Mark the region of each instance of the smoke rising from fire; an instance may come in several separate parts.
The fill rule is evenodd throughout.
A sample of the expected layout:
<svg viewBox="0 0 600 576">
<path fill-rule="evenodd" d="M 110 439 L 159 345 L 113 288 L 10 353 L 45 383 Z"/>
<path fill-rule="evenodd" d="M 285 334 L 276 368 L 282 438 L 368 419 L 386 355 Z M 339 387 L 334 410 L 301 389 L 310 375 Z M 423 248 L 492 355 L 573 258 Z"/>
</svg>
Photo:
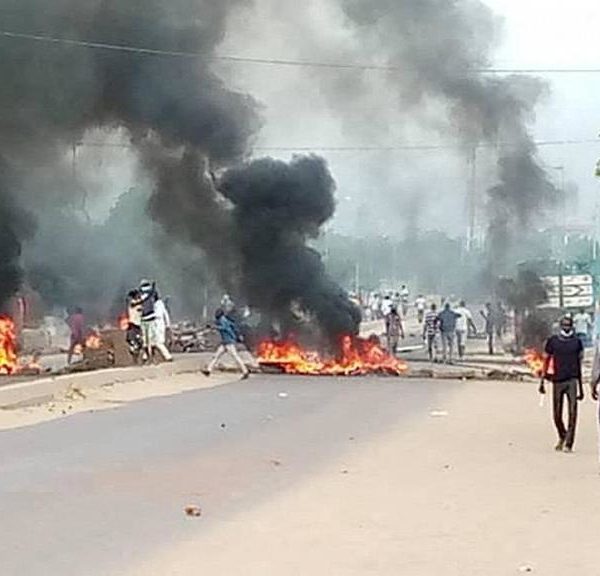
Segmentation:
<svg viewBox="0 0 600 576">
<path fill-rule="evenodd" d="M 532 120 L 535 107 L 548 88 L 541 80 L 526 75 L 498 77 L 479 74 L 478 70 L 490 67 L 492 50 L 497 39 L 498 24 L 491 10 L 478 0 L 459 0 L 451 2 L 436 0 L 340 0 L 346 14 L 374 49 L 383 54 L 390 65 L 397 66 L 399 70 L 391 73 L 389 79 L 397 89 L 401 105 L 407 107 L 422 106 L 432 99 L 439 101 L 447 108 L 451 131 L 462 140 L 466 152 L 481 144 L 497 147 L 498 159 L 498 183 L 488 191 L 490 261 L 498 273 L 511 240 L 531 222 L 536 212 L 551 206 L 559 195 L 536 159 L 536 147 L 528 130 L 528 122 Z"/>
<path fill-rule="evenodd" d="M 313 313 L 327 336 L 334 338 L 344 334 L 357 334 L 360 321 L 360 313 L 347 296 L 326 274 L 320 255 L 306 245 L 308 239 L 317 236 L 322 225 L 332 217 L 335 209 L 334 196 L 335 184 L 324 161 L 320 157 L 295 157 L 289 164 L 271 159 L 256 160 L 242 167 L 232 169 L 225 174 L 220 185 L 221 192 L 233 203 L 233 238 L 238 246 L 241 270 L 241 283 L 251 304 L 263 310 L 270 311 L 278 318 L 288 318 L 291 306 L 295 301 L 303 308 Z"/>
<path fill-rule="evenodd" d="M 210 69 L 209 59 L 224 35 L 228 13 L 244 1 L 178 0 L 168 3 L 161 0 L 66 0 L 52 4 L 32 0 L 7 5 L 6 27 L 15 32 L 44 34 L 67 39 L 199 54 L 197 58 L 162 56 L 39 44 L 16 38 L 2 40 L 4 57 L 0 65 L 0 152 L 12 151 L 11 160 L 24 178 L 42 156 L 52 172 L 52 162 L 90 130 L 99 127 L 126 129 L 146 171 L 151 176 L 155 190 L 150 202 L 151 215 L 178 239 L 203 247 L 223 286 L 277 317 L 285 316 L 295 301 L 314 314 L 328 337 L 357 331 L 358 314 L 345 295 L 326 275 L 319 255 L 305 244 L 334 213 L 333 181 L 324 162 L 315 158 L 296 159 L 289 164 L 265 160 L 230 169 L 244 159 L 260 122 L 257 103 L 247 95 L 230 90 Z M 20 198 L 42 219 L 43 192 L 37 189 L 30 198 Z M 221 170 L 223 191 L 232 205 L 216 190 L 210 173 Z M 17 277 L 3 294 L 8 295 L 18 283 Z M 14 255 L 18 255 L 18 238 L 13 239 Z"/>
</svg>

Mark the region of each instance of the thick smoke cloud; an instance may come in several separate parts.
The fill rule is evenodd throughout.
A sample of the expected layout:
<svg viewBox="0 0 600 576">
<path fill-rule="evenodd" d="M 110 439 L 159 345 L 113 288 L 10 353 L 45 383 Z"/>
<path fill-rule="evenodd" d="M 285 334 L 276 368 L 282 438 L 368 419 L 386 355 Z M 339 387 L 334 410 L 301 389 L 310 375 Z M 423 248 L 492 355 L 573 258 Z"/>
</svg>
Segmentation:
<svg viewBox="0 0 600 576">
<path fill-rule="evenodd" d="M 390 72 L 390 80 L 397 89 L 401 105 L 407 107 L 421 106 L 432 99 L 441 102 L 447 109 L 452 131 L 461 138 L 466 152 L 481 144 L 497 146 L 499 158 L 498 184 L 489 191 L 490 242 L 493 267 L 500 267 L 510 239 L 531 221 L 537 211 L 552 205 L 557 197 L 557 190 L 551 185 L 536 159 L 536 148 L 528 131 L 527 123 L 531 120 L 537 103 L 547 87 L 537 78 L 521 76 L 491 77 L 476 72 L 490 66 L 490 54 L 497 37 L 497 23 L 491 11 L 479 0 L 341 0 L 346 14 L 374 50 L 385 54 L 390 65 L 397 66 L 399 71 Z"/>
<path fill-rule="evenodd" d="M 245 158 L 260 122 L 257 103 L 249 96 L 230 90 L 210 69 L 210 56 L 223 37 L 229 11 L 242 4 L 242 0 L 176 0 L 168 3 L 161 0 L 64 0 L 50 4 L 36 0 L 5 1 L 5 27 L 17 33 L 40 34 L 80 41 L 200 54 L 198 58 L 176 57 L 38 43 L 23 38 L 2 39 L 3 58 L 0 64 L 0 152 L 11 151 L 11 161 L 24 175 L 43 158 L 50 172 L 62 152 L 78 141 L 91 129 L 101 127 L 126 130 L 155 189 L 149 205 L 152 216 L 176 238 L 203 248 L 222 285 L 277 317 L 285 316 L 295 301 L 313 313 L 330 338 L 357 330 L 358 315 L 344 293 L 326 276 L 319 255 L 304 245 L 334 213 L 333 181 L 324 163 L 314 158 L 295 160 L 289 165 L 267 160 L 226 172 Z M 38 283 L 61 283 L 56 271 L 44 270 L 44 262 L 37 262 Z M 25 205 L 44 203 L 42 189 L 20 196 Z M 214 171 L 221 174 L 225 199 L 215 187 Z M 64 293 L 77 293 L 69 285 L 63 287 Z M 6 292 L 15 291 L 16 279 Z M 86 235 L 91 245 L 95 234 Z M 76 237 L 76 226 L 69 227 Z"/>
<path fill-rule="evenodd" d="M 289 164 L 271 159 L 258 160 L 227 172 L 221 181 L 220 190 L 233 204 L 233 238 L 238 246 L 241 266 L 241 285 L 245 287 L 250 303 L 280 318 L 288 317 L 292 303 L 297 302 L 303 308 L 313 313 L 328 337 L 335 338 L 343 334 L 357 334 L 360 320 L 360 312 L 348 299 L 346 294 L 327 276 L 320 255 L 306 245 L 307 240 L 317 236 L 322 225 L 332 217 L 335 209 L 334 196 L 335 184 L 324 161 L 317 157 L 296 157 Z"/>
<path fill-rule="evenodd" d="M 53 203 L 57 198 L 46 198 L 47 190 L 30 176 L 43 164 L 47 174 L 63 172 L 59 162 L 64 152 L 81 139 L 87 130 L 101 126 L 128 129 L 143 158 L 151 151 L 150 161 L 161 167 L 188 155 L 202 155 L 214 164 L 225 164 L 243 157 L 258 123 L 255 102 L 249 97 L 229 90 L 209 69 L 208 58 L 223 36 L 228 10 L 241 3 L 235 0 L 218 2 L 178 0 L 167 3 L 157 0 L 136 0 L 125 3 L 114 0 L 65 0 L 49 3 L 36 0 L 2 1 L 3 27 L 17 33 L 41 34 L 68 39 L 200 53 L 200 58 L 173 58 L 40 43 L 18 38 L 1 38 L 0 45 L 3 56 L 0 62 L 0 155 L 21 186 L 17 200 L 20 206 L 44 219 L 44 205 Z M 7 269 L 4 298 L 16 290 L 19 275 L 17 263 L 21 240 L 18 225 L 2 226 L 4 235 L 3 252 L 11 261 Z M 156 206 L 160 207 L 181 199 L 181 194 L 171 199 L 170 178 L 158 177 Z M 17 197 L 14 190 L 3 184 L 0 188 L 0 205 L 4 221 L 12 220 L 11 197 Z M 220 234 L 221 218 L 203 218 L 197 224 Z M 201 186 L 195 190 L 194 200 L 199 206 L 212 200 Z M 183 182 L 189 174 L 182 159 L 178 183 L 189 187 L 197 181 Z"/>
<path fill-rule="evenodd" d="M 21 244 L 31 231 L 31 223 L 26 213 L 19 209 L 12 198 L 12 192 L 17 184 L 13 179 L 11 171 L 6 163 L 0 158 L 0 312 L 4 302 L 17 291 L 22 280 L 22 271 L 20 266 Z"/>
</svg>

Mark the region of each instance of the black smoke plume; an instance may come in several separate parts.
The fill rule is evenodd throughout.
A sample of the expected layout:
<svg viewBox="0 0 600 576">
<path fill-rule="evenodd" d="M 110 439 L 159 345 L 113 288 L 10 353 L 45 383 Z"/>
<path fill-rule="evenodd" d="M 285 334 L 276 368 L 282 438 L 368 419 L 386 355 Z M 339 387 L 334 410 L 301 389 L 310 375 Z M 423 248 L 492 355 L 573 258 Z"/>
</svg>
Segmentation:
<svg viewBox="0 0 600 576">
<path fill-rule="evenodd" d="M 534 348 L 542 351 L 544 342 L 551 334 L 554 311 L 540 308 L 548 299 L 548 288 L 542 278 L 532 269 L 520 268 L 515 278 L 504 278 L 499 280 L 497 286 L 497 295 L 513 309 L 515 318 L 516 348 L 518 352 L 525 348 Z"/>
<path fill-rule="evenodd" d="M 31 233 L 32 224 L 27 214 L 18 207 L 13 198 L 13 193 L 18 184 L 14 179 L 10 168 L 0 155 L 0 313 L 7 300 L 16 293 L 21 284 L 23 274 L 20 264 L 22 243 Z"/>
<path fill-rule="evenodd" d="M 490 249 L 491 263 L 496 274 L 502 273 L 503 258 L 511 242 L 532 220 L 537 212 L 552 206 L 558 195 L 536 159 L 536 147 L 528 130 L 528 123 L 533 117 L 536 104 L 547 89 L 542 81 L 533 77 L 518 75 L 499 77 L 481 74 L 477 71 L 491 67 L 490 56 L 498 34 L 497 21 L 490 9 L 478 0 L 340 0 L 347 16 L 358 28 L 374 50 L 384 54 L 389 64 L 398 68 L 390 74 L 390 81 L 397 88 L 401 106 L 407 108 L 425 104 L 430 100 L 441 102 L 447 109 L 452 132 L 462 139 L 466 152 L 481 144 L 498 148 L 499 161 L 498 184 L 489 191 Z"/>
<path fill-rule="evenodd" d="M 280 319 L 288 318 L 294 302 L 313 314 L 327 337 L 334 342 L 342 334 L 357 334 L 360 321 L 360 313 L 347 296 L 326 274 L 320 255 L 306 244 L 308 240 L 317 236 L 322 225 L 332 217 L 335 209 L 334 194 L 335 184 L 325 163 L 320 157 L 295 157 L 289 164 L 268 158 L 254 161 L 242 167 L 231 169 L 224 175 L 219 188 L 233 204 L 232 234 L 240 260 L 241 284 L 250 303 Z"/>
<path fill-rule="evenodd" d="M 2 1 L 3 27 L 16 33 L 35 34 L 78 41 L 199 55 L 192 58 L 43 43 L 24 38 L 2 38 L 0 68 L 0 153 L 10 149 L 13 163 L 23 176 L 42 159 L 51 173 L 58 157 L 95 127 L 117 128 L 128 132 L 146 173 L 152 177 L 155 191 L 150 203 L 151 215 L 180 240 L 203 247 L 222 285 L 277 317 L 288 315 L 291 304 L 298 303 L 314 314 L 328 337 L 357 332 L 358 314 L 345 295 L 326 275 L 319 255 L 305 244 L 334 213 L 333 181 L 323 161 L 314 158 L 296 159 L 290 165 L 266 159 L 226 171 L 244 160 L 260 122 L 256 103 L 251 97 L 228 89 L 211 70 L 210 59 L 224 34 L 229 11 L 244 2 L 240 0 L 127 0 L 63 0 L 50 3 L 39 0 Z M 43 218 L 44 193 L 29 186 L 20 201 Z M 211 171 L 221 172 L 224 197 L 215 189 Z M 15 276 L 10 291 L 19 281 Z"/>
</svg>

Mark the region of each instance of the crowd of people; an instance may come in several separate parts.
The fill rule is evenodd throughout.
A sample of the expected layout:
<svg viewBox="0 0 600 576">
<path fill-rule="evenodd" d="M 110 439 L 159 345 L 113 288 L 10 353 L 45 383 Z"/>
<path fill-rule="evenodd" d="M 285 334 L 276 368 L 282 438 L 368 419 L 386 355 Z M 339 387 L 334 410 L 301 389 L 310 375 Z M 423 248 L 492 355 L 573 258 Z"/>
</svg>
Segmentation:
<svg viewBox="0 0 600 576">
<path fill-rule="evenodd" d="M 396 354 L 400 338 L 405 339 L 405 323 L 409 310 L 414 307 L 418 324 L 422 327 L 422 335 L 430 361 L 435 362 L 453 363 L 457 352 L 459 360 L 464 360 L 467 347 L 467 340 L 480 334 L 473 315 L 463 299 L 457 306 L 452 306 L 450 301 L 443 300 L 440 307 L 434 302 L 428 306 L 426 297 L 419 293 L 411 305 L 409 301 L 409 291 L 404 285 L 400 292 L 387 292 L 382 295 L 375 293 L 370 295 L 363 311 L 366 320 L 384 320 L 389 354 Z M 495 354 L 495 347 L 507 330 L 508 316 L 501 302 L 494 305 L 487 303 L 480 313 L 483 324 L 482 331 L 486 338 L 489 355 Z"/>
</svg>

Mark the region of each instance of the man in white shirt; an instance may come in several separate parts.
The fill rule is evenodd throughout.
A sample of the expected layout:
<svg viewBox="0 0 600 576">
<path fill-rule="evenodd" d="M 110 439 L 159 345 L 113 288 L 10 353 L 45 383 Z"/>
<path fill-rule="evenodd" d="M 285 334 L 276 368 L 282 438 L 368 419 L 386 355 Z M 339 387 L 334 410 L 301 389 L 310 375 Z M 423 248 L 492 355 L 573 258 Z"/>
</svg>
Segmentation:
<svg viewBox="0 0 600 576">
<path fill-rule="evenodd" d="M 469 328 L 470 327 L 474 333 L 478 333 L 474 323 L 472 313 L 467 309 L 465 301 L 461 301 L 458 307 L 453 311 L 459 315 L 456 322 L 456 334 L 459 357 L 460 360 L 463 360 L 466 348 L 466 344 Z"/>
<path fill-rule="evenodd" d="M 394 305 L 391 296 L 387 293 L 381 304 L 381 313 L 384 319 L 385 318 L 391 313 L 391 312 Z"/>
<path fill-rule="evenodd" d="M 585 347 L 588 341 L 590 330 L 592 326 L 592 322 L 590 314 L 585 311 L 585 309 L 580 309 L 579 313 L 575 315 L 574 320 L 573 318 L 575 332 L 577 337 L 579 338 L 584 346 Z"/>
</svg>

